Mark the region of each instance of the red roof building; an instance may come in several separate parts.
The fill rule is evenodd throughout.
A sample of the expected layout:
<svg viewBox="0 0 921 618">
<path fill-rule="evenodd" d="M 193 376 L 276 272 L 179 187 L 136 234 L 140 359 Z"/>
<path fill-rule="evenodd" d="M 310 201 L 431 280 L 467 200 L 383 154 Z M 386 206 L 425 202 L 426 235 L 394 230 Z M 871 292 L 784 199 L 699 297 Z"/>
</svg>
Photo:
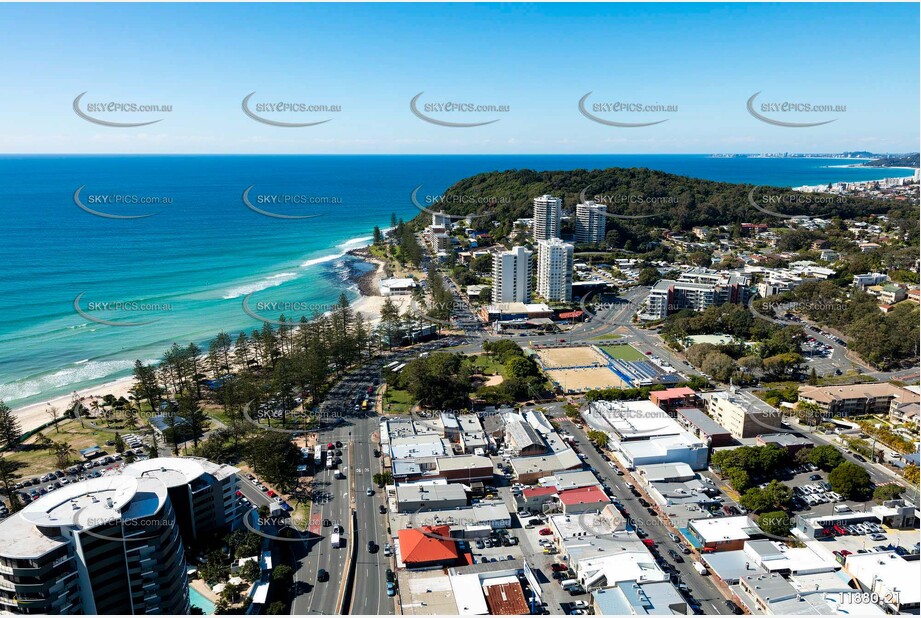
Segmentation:
<svg viewBox="0 0 921 618">
<path fill-rule="evenodd" d="M 599 511 L 610 503 L 610 499 L 601 488 L 596 485 L 561 491 L 559 494 L 559 499 L 563 506 L 563 512 L 567 514 L 575 514 L 593 511 Z"/>
<path fill-rule="evenodd" d="M 651 401 L 661 409 L 667 413 L 673 418 L 676 416 L 676 410 L 680 408 L 695 407 L 700 402 L 697 394 L 693 389 L 686 387 L 676 387 L 663 390 L 650 392 L 649 396 Z"/>
<path fill-rule="evenodd" d="M 449 526 L 425 526 L 418 529 L 406 529 L 398 531 L 398 536 L 400 547 L 400 555 L 407 568 L 414 568 L 438 565 L 452 565 L 458 562 L 459 554 L 456 543 L 451 537 Z"/>
<path fill-rule="evenodd" d="M 518 581 L 511 583 L 504 583 L 492 585 L 487 585 L 483 588 L 490 615 L 529 615 L 530 611 L 521 585 Z"/>
</svg>

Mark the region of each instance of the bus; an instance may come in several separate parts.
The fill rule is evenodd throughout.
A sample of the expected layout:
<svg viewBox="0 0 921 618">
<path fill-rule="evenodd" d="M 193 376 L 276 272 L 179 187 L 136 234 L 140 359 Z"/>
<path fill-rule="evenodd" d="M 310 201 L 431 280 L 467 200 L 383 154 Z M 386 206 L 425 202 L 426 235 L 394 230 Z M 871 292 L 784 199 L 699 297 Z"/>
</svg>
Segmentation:
<svg viewBox="0 0 921 618">
<path fill-rule="evenodd" d="M 322 465 L 322 460 L 323 454 L 322 445 L 315 445 L 314 454 L 314 464 L 317 468 Z"/>
</svg>

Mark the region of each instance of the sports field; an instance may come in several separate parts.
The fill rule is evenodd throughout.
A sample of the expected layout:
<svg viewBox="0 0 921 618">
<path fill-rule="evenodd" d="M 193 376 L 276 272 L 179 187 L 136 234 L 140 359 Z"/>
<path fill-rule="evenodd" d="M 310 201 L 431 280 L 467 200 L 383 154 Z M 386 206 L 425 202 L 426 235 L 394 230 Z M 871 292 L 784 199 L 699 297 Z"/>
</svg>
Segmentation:
<svg viewBox="0 0 921 618">
<path fill-rule="evenodd" d="M 536 353 L 545 369 L 550 369 L 564 367 L 577 367 L 598 366 L 607 365 L 607 360 L 593 348 L 586 346 L 578 347 L 550 348 L 537 350 Z"/>
<path fill-rule="evenodd" d="M 628 344 L 621 344 L 619 345 L 603 345 L 598 347 L 601 349 L 613 358 L 626 361 L 638 361 L 647 360 L 645 355 Z"/>
<path fill-rule="evenodd" d="M 594 389 L 607 388 L 625 388 L 629 387 L 614 373 L 607 366 L 575 369 L 555 369 L 545 370 L 546 375 L 566 393 L 583 392 Z"/>
</svg>

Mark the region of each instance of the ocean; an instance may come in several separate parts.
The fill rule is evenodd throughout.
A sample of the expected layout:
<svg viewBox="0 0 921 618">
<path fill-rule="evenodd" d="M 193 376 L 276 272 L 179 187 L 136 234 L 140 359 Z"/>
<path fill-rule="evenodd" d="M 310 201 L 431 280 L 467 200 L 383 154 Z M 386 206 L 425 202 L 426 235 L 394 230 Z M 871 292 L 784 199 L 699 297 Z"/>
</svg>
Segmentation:
<svg viewBox="0 0 921 618">
<path fill-rule="evenodd" d="M 263 327 L 254 314 L 275 320 L 284 306 L 286 316 L 324 312 L 344 291 L 351 300 L 358 297 L 353 276 L 365 266 L 345 252 L 369 243 L 374 226 L 389 227 L 392 212 L 405 220 L 419 214 L 409 196 L 418 185 L 420 196 L 439 194 L 456 181 L 478 172 L 522 168 L 541 170 L 614 167 L 643 167 L 713 180 L 785 187 L 910 175 L 911 170 L 843 167 L 854 160 L 791 158 L 715 158 L 704 155 L 264 156 L 0 156 L 0 214 L 7 230 L 0 289 L 0 399 L 16 408 L 129 375 L 135 359 L 157 360 L 173 342 L 204 344 L 220 330 L 233 334 Z"/>
</svg>

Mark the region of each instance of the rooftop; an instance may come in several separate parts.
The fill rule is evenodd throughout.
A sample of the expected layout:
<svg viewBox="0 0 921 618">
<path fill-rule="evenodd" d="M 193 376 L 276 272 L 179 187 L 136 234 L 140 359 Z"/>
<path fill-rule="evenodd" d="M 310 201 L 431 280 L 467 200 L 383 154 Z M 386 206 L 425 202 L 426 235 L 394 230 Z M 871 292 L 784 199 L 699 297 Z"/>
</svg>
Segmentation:
<svg viewBox="0 0 921 618">
<path fill-rule="evenodd" d="M 560 492 L 559 497 L 561 502 L 566 505 L 573 505 L 595 503 L 603 502 L 607 503 L 611 501 L 602 489 L 598 485 L 566 490 Z"/>
<path fill-rule="evenodd" d="M 450 528 L 446 525 L 441 526 L 427 526 L 417 529 L 399 530 L 398 535 L 402 562 L 410 566 L 415 563 L 420 564 L 438 562 L 452 562 L 458 559 L 458 552 L 455 540 L 450 540 Z"/>
<path fill-rule="evenodd" d="M 597 401 L 592 403 L 583 415 L 590 426 L 614 435 L 621 441 L 648 439 L 653 436 L 674 435 L 684 431 L 679 424 L 650 400 L 640 401 Z"/>
<path fill-rule="evenodd" d="M 684 418 L 706 435 L 711 436 L 730 433 L 729 431 L 701 410 L 696 408 L 681 408 L 676 411 L 677 415 Z"/>
<path fill-rule="evenodd" d="M 883 382 L 881 383 L 872 383 L 837 386 L 820 387 L 816 386 L 800 386 L 798 395 L 823 403 L 827 403 L 843 399 L 876 398 L 889 396 L 898 397 L 901 402 L 916 402 L 920 400 L 919 395 L 908 390 Z"/>
<path fill-rule="evenodd" d="M 689 521 L 689 526 L 695 529 L 704 542 L 713 542 L 740 539 L 747 540 L 751 538 L 751 534 L 760 534 L 760 530 L 752 520 L 746 515 L 731 517 L 721 517 L 697 519 Z"/>
</svg>

